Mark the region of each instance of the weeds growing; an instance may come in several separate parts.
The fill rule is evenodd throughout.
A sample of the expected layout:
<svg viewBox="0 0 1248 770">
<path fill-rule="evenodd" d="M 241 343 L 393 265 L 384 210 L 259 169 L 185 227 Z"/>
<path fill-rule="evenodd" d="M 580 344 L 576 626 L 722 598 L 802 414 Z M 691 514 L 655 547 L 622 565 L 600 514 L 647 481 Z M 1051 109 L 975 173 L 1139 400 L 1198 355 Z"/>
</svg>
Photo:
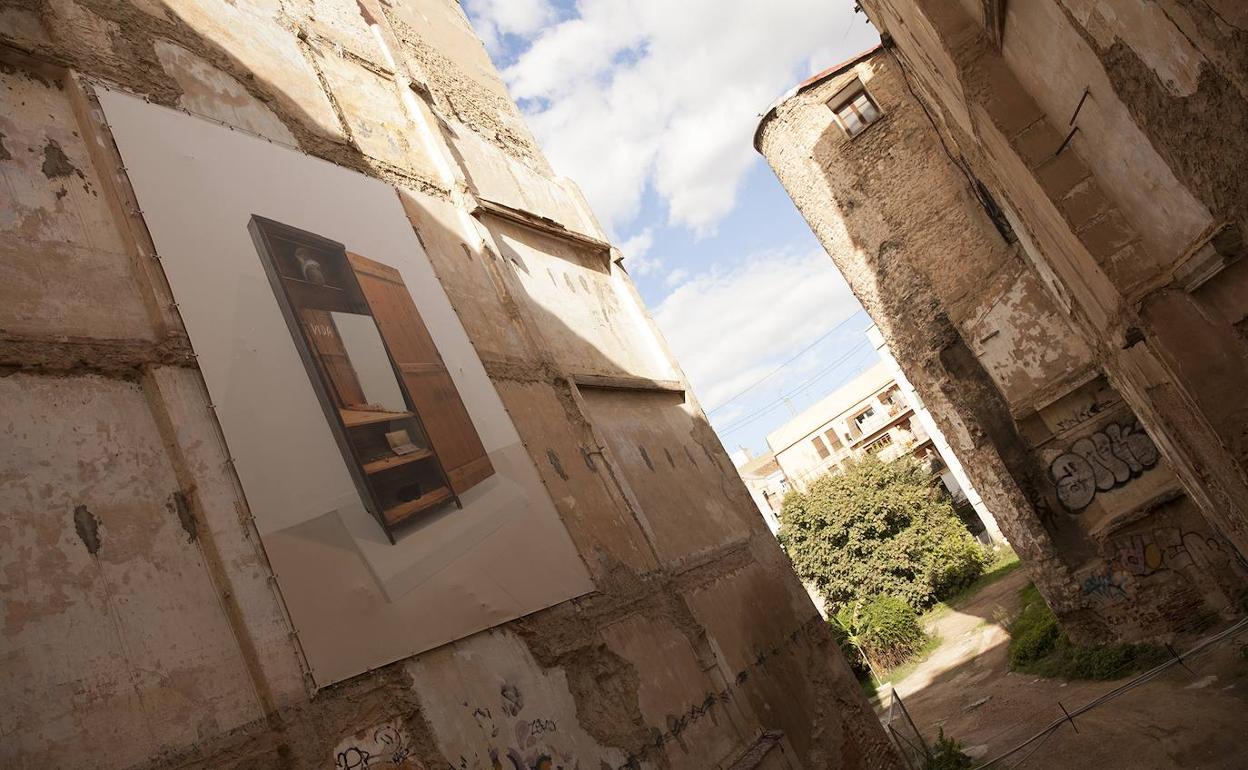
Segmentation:
<svg viewBox="0 0 1248 770">
<path fill-rule="evenodd" d="M 1115 679 L 1156 665 L 1169 657 L 1165 649 L 1157 645 L 1124 643 L 1090 646 L 1074 645 L 1061 629 L 1055 616 L 1032 584 L 1020 590 L 1021 612 L 1008 626 L 1011 639 L 1009 646 L 1009 662 L 1012 670 L 1049 678 L 1092 680 Z"/>
</svg>

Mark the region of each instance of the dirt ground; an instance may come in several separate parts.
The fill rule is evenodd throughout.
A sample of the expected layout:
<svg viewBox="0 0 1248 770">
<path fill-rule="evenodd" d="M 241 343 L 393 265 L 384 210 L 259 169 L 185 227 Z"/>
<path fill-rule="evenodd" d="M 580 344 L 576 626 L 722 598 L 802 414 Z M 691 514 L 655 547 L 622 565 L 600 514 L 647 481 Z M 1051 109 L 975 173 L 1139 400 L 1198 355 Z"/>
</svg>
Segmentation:
<svg viewBox="0 0 1248 770">
<path fill-rule="evenodd" d="M 1073 711 L 1123 682 L 1068 682 L 1008 672 L 1007 659 L 1008 635 L 1001 622 L 1019 611 L 1018 592 L 1029 580 L 1022 568 L 979 592 L 954 610 L 935 619 L 928 630 L 940 635 L 943 641 L 927 660 L 893 685 L 930 745 L 940 728 L 980 762 L 993 758 L 1062 716 L 1061 706 Z M 1161 676 L 1074 720 L 1078 733 L 1068 724 L 1060 728 L 1020 765 L 1025 768 L 1095 768 L 1099 770 L 1141 770 L 1185 768 L 1244 770 L 1248 765 L 1248 663 L 1239 654 L 1239 646 L 1248 643 L 1248 633 L 1241 633 L 1238 639 L 1221 642 L 1213 652 L 1188 662 L 1192 671 L 1174 665 Z M 992 767 L 1018 767 L 1021 759 L 1034 748 L 1034 744 Z"/>
</svg>

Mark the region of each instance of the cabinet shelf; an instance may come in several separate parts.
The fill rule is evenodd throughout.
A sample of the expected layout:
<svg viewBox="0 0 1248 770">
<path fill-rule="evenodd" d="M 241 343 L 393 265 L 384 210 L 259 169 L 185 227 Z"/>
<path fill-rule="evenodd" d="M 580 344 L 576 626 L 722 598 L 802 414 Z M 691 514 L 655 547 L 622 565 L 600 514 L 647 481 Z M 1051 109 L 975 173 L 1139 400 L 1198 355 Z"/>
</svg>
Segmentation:
<svg viewBox="0 0 1248 770">
<path fill-rule="evenodd" d="M 452 499 L 452 494 L 449 488 L 443 487 L 438 487 L 413 500 L 401 503 L 384 510 L 383 517 L 387 525 L 394 526 L 419 513 L 430 509 Z"/>
<path fill-rule="evenodd" d="M 281 275 L 282 280 L 289 282 L 295 285 L 299 285 L 313 287 L 319 290 L 324 290 L 336 292 L 344 292 L 343 288 L 327 283 L 315 283 L 302 278 L 286 275 Z"/>
<path fill-rule="evenodd" d="M 414 416 L 412 412 L 396 412 L 344 409 L 339 410 L 344 424 L 347 428 L 351 428 L 409 418 Z"/>
<path fill-rule="evenodd" d="M 425 460 L 432 458 L 432 452 L 426 449 L 420 449 L 414 452 L 404 455 L 396 455 L 365 463 L 362 466 L 365 473 L 371 475 L 405 465 L 409 463 Z"/>
<path fill-rule="evenodd" d="M 293 277 L 283 276 L 282 281 L 295 306 L 302 309 L 316 309 L 343 312 L 359 312 L 348 293 L 342 288 L 326 284 L 317 284 Z"/>
</svg>

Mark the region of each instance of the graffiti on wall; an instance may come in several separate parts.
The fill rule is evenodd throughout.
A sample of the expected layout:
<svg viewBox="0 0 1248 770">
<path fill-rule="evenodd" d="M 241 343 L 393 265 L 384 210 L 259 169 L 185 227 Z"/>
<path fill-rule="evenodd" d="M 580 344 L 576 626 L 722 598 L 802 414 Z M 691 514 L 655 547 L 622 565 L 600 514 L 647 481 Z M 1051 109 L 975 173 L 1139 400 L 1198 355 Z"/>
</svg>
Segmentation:
<svg viewBox="0 0 1248 770">
<path fill-rule="evenodd" d="M 575 724 L 565 731 L 554 719 L 526 714 L 525 698 L 518 686 L 503 684 L 498 702 L 481 704 L 464 703 L 465 713 L 470 713 L 487 739 L 483 749 L 459 755 L 456 762 L 447 766 L 445 770 L 590 770 L 641 770 L 651 762 L 651 757 L 673 742 L 684 747 L 682 734 L 704 718 L 716 722 L 754 673 L 795 654 L 795 649 L 810 649 L 810 635 L 820 633 L 822 622 L 817 617 L 767 648 L 756 650 L 750 661 L 721 688 L 704 692 L 701 700 L 691 705 L 681 713 L 667 715 L 665 730 L 655 729 L 645 744 L 619 761 L 608 762 L 601 754 L 585 761 L 576 756 L 574 735 L 580 728 Z M 821 645 L 824 637 L 818 636 Z"/>
<path fill-rule="evenodd" d="M 423 770 L 422 766 L 416 761 L 407 735 L 395 719 L 368 729 L 340 743 L 335 752 L 335 770 L 365 770 L 369 768 L 402 768 L 406 770 Z"/>
<path fill-rule="evenodd" d="M 1174 571 L 1183 576 L 1189 567 L 1201 571 L 1223 568 L 1233 560 L 1232 550 L 1216 537 L 1195 531 L 1182 531 L 1176 527 L 1157 528 L 1150 533 L 1136 534 L 1116 540 L 1113 545 L 1112 555 L 1103 569 L 1085 578 L 1082 585 L 1084 595 L 1104 600 L 1110 600 L 1128 597 L 1127 588 L 1132 580 L 1167 571 Z"/>
<path fill-rule="evenodd" d="M 523 717 L 525 698 L 519 687 L 505 683 L 500 690 L 498 702 L 477 705 L 472 708 L 472 717 L 489 740 L 485 756 L 460 756 L 456 769 L 481 768 L 485 770 L 579 770 L 580 764 L 571 752 L 561 750 L 555 743 L 559 727 L 555 720 L 541 716 Z"/>
<path fill-rule="evenodd" d="M 1069 431 L 1105 413 L 1119 405 L 1121 401 L 1112 389 L 1103 386 L 1091 392 L 1090 397 L 1086 394 L 1081 397 L 1089 399 L 1073 406 L 1072 411 L 1064 417 L 1057 420 L 1056 429 L 1059 432 Z"/>
<path fill-rule="evenodd" d="M 1125 582 L 1127 578 L 1117 569 L 1114 563 L 1110 562 L 1100 571 L 1084 579 L 1082 588 L 1085 595 L 1101 599 L 1108 600 L 1127 597 Z"/>
<path fill-rule="evenodd" d="M 1183 532 L 1176 528 L 1157 529 L 1151 535 L 1136 535 L 1117 541 L 1116 561 L 1123 570 L 1137 577 L 1143 577 L 1164 570 L 1182 570 L 1192 566 L 1202 569 L 1211 569 L 1227 564 L 1231 557 L 1219 539 L 1193 531 Z"/>
<path fill-rule="evenodd" d="M 1055 486 L 1059 502 L 1070 512 L 1079 512 L 1091 503 L 1097 493 L 1107 491 L 1123 485 L 1158 463 L 1159 455 L 1156 446 L 1136 419 L 1130 422 L 1112 423 L 1092 435 L 1075 441 L 1068 449 L 1053 460 L 1049 468 L 1049 474 Z"/>
</svg>

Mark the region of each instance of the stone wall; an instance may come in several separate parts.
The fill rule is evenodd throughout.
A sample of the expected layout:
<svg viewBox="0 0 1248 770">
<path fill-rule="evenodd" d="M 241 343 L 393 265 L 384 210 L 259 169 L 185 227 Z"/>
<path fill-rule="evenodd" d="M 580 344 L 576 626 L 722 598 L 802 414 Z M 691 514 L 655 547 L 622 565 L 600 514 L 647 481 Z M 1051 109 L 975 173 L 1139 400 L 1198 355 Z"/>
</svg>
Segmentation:
<svg viewBox="0 0 1248 770">
<path fill-rule="evenodd" d="M 1008 4 L 998 37 L 981 19 L 1000 19 L 998 4 L 879 1 L 863 5 L 884 36 L 885 48 L 802 89 L 764 118 L 757 143 L 858 294 L 1011 540 L 1031 567 L 1033 578 L 1073 635 L 1086 640 L 1147 638 L 1198 631 L 1224 615 L 1236 614 L 1244 582 L 1244 483 L 1233 372 L 1248 359 L 1248 346 L 1233 334 L 1244 311 L 1236 259 L 1242 215 L 1223 190 L 1217 197 L 1185 184 L 1135 114 L 1118 101 L 1121 87 L 1105 74 L 1094 45 L 1122 45 L 1110 22 L 1140 11 L 1163 32 L 1168 22 L 1156 3 L 1040 3 Z M 885 117 L 851 141 L 823 103 L 856 76 L 881 105 Z M 1194 65 L 1203 78 L 1230 77 L 1234 33 L 1228 22 L 1208 23 L 1204 40 L 1211 63 Z M 1167 532 L 1146 569 L 1118 546 L 1139 530 Z M 1194 66 L 1152 37 L 1138 44 L 1175 67 Z M 1166 87 L 1187 100 L 1198 79 L 1174 72 Z M 1243 119 L 1244 103 L 1225 101 L 1230 123 Z M 1219 117 L 1192 115 L 1193 122 L 1211 126 Z M 1163 570 L 1163 550 L 1182 567 Z M 1079 17 L 1096 28 L 1079 35 Z M 1207 158 L 1224 151 L 1210 140 Z"/>
<path fill-rule="evenodd" d="M 445 0 L 366 1 L 180 0 L 6 0 L 0 4 L 0 251 L 0 364 L 6 452 L 0 458 L 0 552 L 3 556 L 4 630 L 0 658 L 0 763 L 8 767 L 295 767 L 520 768 L 893 767 L 896 760 L 840 654 L 756 510 L 574 184 L 554 176 L 456 3 Z M 184 329 L 94 92 L 102 82 L 392 183 L 594 581 L 596 592 L 318 691 L 309 684 L 295 635 L 236 478 Z"/>
</svg>

